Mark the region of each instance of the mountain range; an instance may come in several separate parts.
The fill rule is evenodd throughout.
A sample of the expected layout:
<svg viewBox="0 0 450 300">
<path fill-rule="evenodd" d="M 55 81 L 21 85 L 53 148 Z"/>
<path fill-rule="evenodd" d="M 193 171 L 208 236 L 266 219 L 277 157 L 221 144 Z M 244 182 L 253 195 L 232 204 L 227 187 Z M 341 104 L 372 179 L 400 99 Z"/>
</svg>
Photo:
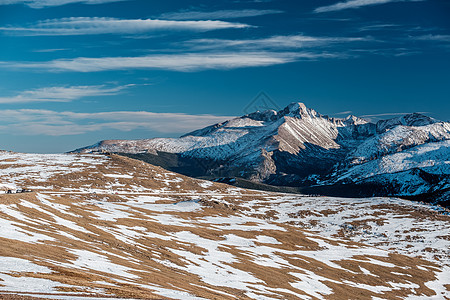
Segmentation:
<svg viewBox="0 0 450 300">
<path fill-rule="evenodd" d="M 269 110 L 255 112 L 188 133 L 178 138 L 159 138 L 139 140 L 107 140 L 73 151 L 77 153 L 112 152 L 132 157 L 190 176 L 257 188 L 290 189 L 301 193 L 356 197 L 379 196 L 397 196 L 445 205 L 450 205 L 450 123 L 442 121 L 417 113 L 408 114 L 395 118 L 373 122 L 351 115 L 345 118 L 333 118 L 319 113 L 301 103 L 292 103 L 280 111 Z"/>
</svg>

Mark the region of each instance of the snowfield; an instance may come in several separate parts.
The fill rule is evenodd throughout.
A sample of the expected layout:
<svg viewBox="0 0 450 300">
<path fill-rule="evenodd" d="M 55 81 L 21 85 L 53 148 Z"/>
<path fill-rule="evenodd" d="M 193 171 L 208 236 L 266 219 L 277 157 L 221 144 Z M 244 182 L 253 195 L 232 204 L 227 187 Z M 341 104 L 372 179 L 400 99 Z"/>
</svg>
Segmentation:
<svg viewBox="0 0 450 300">
<path fill-rule="evenodd" d="M 450 297 L 449 277 L 450 273 L 450 216 L 440 208 L 393 198 L 375 198 L 351 199 L 281 194 L 241 189 L 222 184 L 193 179 L 138 161 L 114 155 L 36 155 L 1 152 L 0 159 L 1 184 L 27 188 L 34 187 L 32 193 L 0 194 L 0 294 L 33 296 L 51 299 L 147 299 L 152 298 L 177 299 L 421 299 L 443 299 Z"/>
<path fill-rule="evenodd" d="M 377 175 L 394 173 L 412 169 L 415 168 L 419 168 L 429 173 L 450 175 L 450 140 L 445 140 L 445 141 L 423 144 L 404 151 L 391 154 L 382 157 L 363 164 L 359 164 L 352 167 L 341 176 L 339 180 L 350 178 L 354 181 L 356 181 Z"/>
</svg>

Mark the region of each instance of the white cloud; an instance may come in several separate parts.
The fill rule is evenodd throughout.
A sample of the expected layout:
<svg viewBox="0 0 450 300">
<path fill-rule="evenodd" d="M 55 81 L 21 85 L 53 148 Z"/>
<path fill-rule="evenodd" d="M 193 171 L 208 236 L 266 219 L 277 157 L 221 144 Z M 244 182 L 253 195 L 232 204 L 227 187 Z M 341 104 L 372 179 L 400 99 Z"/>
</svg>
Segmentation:
<svg viewBox="0 0 450 300">
<path fill-rule="evenodd" d="M 123 19 L 91 17 L 70 17 L 72 18 L 53 19 L 45 20 L 26 27 L 14 27 L 12 26 L 0 27 L 0 30 L 10 34 L 30 36 L 51 36 L 74 35 L 111 34 L 140 34 L 153 31 L 168 30 L 184 30 L 205 31 L 232 28 L 241 28 L 252 27 L 245 24 L 220 21 L 180 21 L 168 20 L 146 19 Z"/>
<path fill-rule="evenodd" d="M 112 87 L 107 87 L 103 85 L 97 86 L 81 86 L 59 87 L 48 87 L 25 91 L 11 97 L 0 97 L 0 104 L 11 103 L 15 104 L 16 103 L 45 102 L 68 102 L 85 97 L 89 97 L 113 95 L 117 94 L 124 89 L 132 85 Z"/>
<path fill-rule="evenodd" d="M 280 10 L 269 10 L 247 9 L 242 10 L 229 10 L 207 11 L 189 11 L 171 12 L 162 14 L 158 17 L 163 19 L 182 20 L 203 20 L 226 19 L 239 18 L 248 17 L 252 17 L 270 14 L 284 13 Z"/>
<path fill-rule="evenodd" d="M 55 48 L 53 49 L 40 49 L 32 50 L 32 52 L 39 53 L 48 53 L 62 51 L 67 51 L 71 49 L 65 48 Z"/>
<path fill-rule="evenodd" d="M 343 2 L 339 2 L 335 4 L 326 6 L 319 7 L 314 10 L 314 12 L 319 13 L 337 11 L 348 9 L 354 9 L 367 6 L 378 5 L 395 2 L 411 2 L 424 1 L 422 0 L 350 0 Z"/>
<path fill-rule="evenodd" d="M 108 3 L 113 2 L 126 1 L 128 0 L 0 0 L 0 5 L 23 4 L 27 5 L 33 8 L 42 8 L 52 6 L 59 6 L 73 3 L 96 4 Z"/>
<path fill-rule="evenodd" d="M 450 35 L 431 34 L 427 34 L 429 35 L 424 35 L 412 37 L 411 38 L 416 40 L 425 41 L 445 42 L 450 42 Z"/>
<path fill-rule="evenodd" d="M 308 52 L 272 52 L 258 51 L 256 52 L 209 53 L 166 54 L 141 56 L 137 57 L 118 57 L 86 58 L 60 59 L 44 62 L 36 62 L 0 63 L 0 66 L 12 68 L 47 70 L 57 72 L 89 72 L 119 70 L 140 69 L 159 69 L 175 71 L 189 72 L 205 70 L 224 70 L 247 67 L 259 67 L 283 64 L 300 60 L 312 60 L 320 58 L 334 58 L 337 54 Z"/>
<path fill-rule="evenodd" d="M 344 51 L 337 51 L 335 47 L 328 51 L 328 46 L 373 41 L 372 37 L 319 37 L 299 35 L 291 35 L 289 36 L 275 36 L 259 39 L 236 40 L 216 39 L 197 39 L 175 44 L 174 49 L 182 48 L 190 51 L 185 53 L 163 54 L 153 54 L 141 56 L 97 57 L 82 57 L 35 62 L 0 62 L 0 67 L 6 68 L 46 70 L 52 72 L 92 72 L 126 70 L 155 69 L 185 72 L 193 72 L 207 70 L 227 70 L 239 68 L 271 66 L 305 60 L 313 60 L 335 58 L 348 58 L 349 54 Z M 303 52 L 298 50 L 304 48 Z M 224 53 L 223 49 L 228 49 Z"/>
<path fill-rule="evenodd" d="M 266 38 L 239 40 L 213 39 L 198 39 L 177 43 L 172 48 L 177 49 L 182 48 L 189 52 L 168 54 L 163 53 L 140 56 L 96 57 L 81 57 L 35 62 L 0 62 L 0 67 L 6 68 L 47 70 L 51 72 L 89 72 L 148 69 L 155 69 L 184 72 L 193 72 L 207 70 L 227 70 L 239 68 L 271 66 L 305 60 L 313 60 L 335 58 L 347 58 L 351 56 L 350 52 L 344 50 L 340 51 L 336 47 L 328 48 L 332 46 L 375 41 L 370 37 L 319 37 L 300 35 L 291 35 L 287 36 L 274 36 Z M 228 49 L 224 53 L 223 49 Z"/>
<path fill-rule="evenodd" d="M 203 115 L 191 115 L 180 113 L 159 113 L 140 111 L 123 111 L 88 113 L 79 113 L 67 111 L 63 112 L 58 112 L 50 110 L 39 110 L 22 109 L 18 110 L 0 110 L 0 114 L 3 116 L 0 125 L 0 131 L 22 135 L 47 135 L 52 136 L 75 135 L 104 130 L 107 129 L 112 129 L 126 132 L 139 129 L 168 134 L 189 132 L 206 126 L 224 121 L 235 117 L 227 116 Z"/>
<path fill-rule="evenodd" d="M 360 28 L 359 27 L 359 31 L 373 31 L 391 29 L 400 29 L 400 25 L 394 24 L 376 24 L 372 25 L 364 26 Z"/>
<path fill-rule="evenodd" d="M 248 50 L 275 49 L 293 49 L 315 47 L 320 47 L 344 43 L 369 41 L 373 39 L 365 37 L 319 37 L 300 35 L 290 35 L 288 36 L 273 36 L 268 38 L 239 40 L 213 39 L 198 39 L 185 42 L 184 45 L 188 46 L 195 50 L 205 50 L 229 48 L 231 47 Z"/>
<path fill-rule="evenodd" d="M 335 113 L 332 115 L 349 115 L 353 112 L 350 110 L 346 111 L 344 111 Z"/>
</svg>

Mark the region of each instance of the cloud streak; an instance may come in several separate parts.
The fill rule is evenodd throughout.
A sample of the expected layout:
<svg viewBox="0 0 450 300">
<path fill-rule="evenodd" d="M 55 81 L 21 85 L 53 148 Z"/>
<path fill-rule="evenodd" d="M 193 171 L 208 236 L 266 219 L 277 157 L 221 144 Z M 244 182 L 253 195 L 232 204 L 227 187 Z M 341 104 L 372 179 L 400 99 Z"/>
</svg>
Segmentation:
<svg viewBox="0 0 450 300">
<path fill-rule="evenodd" d="M 335 113 L 332 115 L 349 115 L 353 112 L 350 110 L 346 111 L 344 111 Z"/>
<path fill-rule="evenodd" d="M 337 54 L 309 52 L 282 52 L 255 51 L 251 52 L 209 53 L 160 54 L 134 57 L 116 57 L 86 58 L 82 57 L 70 59 L 60 59 L 43 62 L 22 62 L 12 63 L 6 62 L 0 63 L 0 67 L 14 68 L 19 69 L 29 69 L 46 70 L 56 72 L 92 72 L 122 70 L 159 69 L 174 71 L 189 72 L 208 70 L 225 70 L 248 67 L 261 67 L 275 65 L 284 64 L 300 60 L 313 60 L 321 58 L 334 58 Z"/>
<path fill-rule="evenodd" d="M 36 89 L 22 92 L 12 97 L 0 97 L 0 104 L 16 104 L 21 103 L 44 102 L 68 102 L 86 97 L 112 96 L 133 85 L 128 85 L 113 87 L 107 87 L 103 85 L 99 85 L 97 86 L 81 86 L 59 87 L 49 87 Z"/>
<path fill-rule="evenodd" d="M 95 132 L 110 129 L 126 132 L 138 129 L 167 134 L 179 134 L 224 121 L 235 117 L 229 116 L 201 115 L 191 115 L 180 113 L 159 113 L 140 111 L 122 111 L 87 113 L 79 113 L 67 111 L 61 112 L 49 110 L 41 110 L 22 109 L 18 110 L 0 110 L 0 112 L 4 117 L 0 122 L 0 131 L 22 135 L 38 135 L 59 136 L 84 134 L 90 132 Z"/>
<path fill-rule="evenodd" d="M 171 12 L 162 14 L 158 17 L 163 19 L 178 20 L 205 20 L 224 19 L 228 19 L 249 17 L 253 17 L 271 14 L 278 14 L 284 12 L 280 10 L 269 10 L 247 9 L 242 10 L 229 10 L 207 11 L 189 11 Z"/>
<path fill-rule="evenodd" d="M 417 36 L 413 37 L 409 37 L 415 40 L 423 41 L 438 42 L 450 42 L 450 35 L 433 34 L 430 34 L 426 35 Z"/>
<path fill-rule="evenodd" d="M 182 21 L 149 19 L 125 19 L 90 17 L 71 17 L 73 18 L 52 19 L 46 20 L 24 27 L 16 27 L 12 26 L 0 27 L 0 31 L 10 34 L 25 36 L 57 36 L 80 35 L 107 34 L 140 34 L 154 31 L 171 30 L 180 30 L 203 31 L 234 28 L 246 28 L 251 27 L 250 25 L 220 21 Z"/>
<path fill-rule="evenodd" d="M 411 2 L 424 1 L 422 0 L 350 0 L 343 2 L 339 2 L 335 4 L 326 6 L 319 7 L 314 10 L 315 13 L 323 13 L 328 12 L 339 11 L 349 9 L 355 9 L 367 6 L 371 6 L 378 5 L 395 2 Z"/>
<path fill-rule="evenodd" d="M 115 2 L 126 1 L 128 0 L 0 0 L 0 5 L 1 5 L 24 4 L 30 7 L 38 9 L 48 7 L 54 6 L 58 6 L 75 3 L 92 4 L 99 4 Z"/>
<path fill-rule="evenodd" d="M 233 47 L 234 48 L 249 50 L 276 49 L 293 49 L 317 47 L 322 47 L 339 44 L 359 42 L 364 42 L 373 40 L 372 38 L 364 37 L 320 37 L 300 35 L 289 35 L 283 36 L 279 35 L 266 38 L 258 39 L 231 40 L 223 39 L 197 39 L 188 41 L 183 43 L 184 45 L 189 47 L 194 50 L 207 50 L 229 48 Z"/>
<path fill-rule="evenodd" d="M 300 61 L 306 61 L 336 58 L 348 58 L 353 55 L 345 48 L 347 44 L 365 43 L 376 41 L 370 37 L 319 37 L 300 35 L 290 35 L 286 36 L 274 36 L 266 38 L 237 40 L 223 39 L 197 39 L 173 43 L 172 48 L 187 52 L 151 54 L 142 56 L 92 57 L 81 57 L 30 62 L 0 62 L 0 68 L 38 70 L 46 70 L 50 72 L 92 72 L 130 70 L 144 70 L 148 69 L 184 72 L 194 72 L 208 70 L 227 70 L 252 67 L 261 67 L 284 64 Z M 222 49 L 227 49 L 226 53 Z"/>
</svg>

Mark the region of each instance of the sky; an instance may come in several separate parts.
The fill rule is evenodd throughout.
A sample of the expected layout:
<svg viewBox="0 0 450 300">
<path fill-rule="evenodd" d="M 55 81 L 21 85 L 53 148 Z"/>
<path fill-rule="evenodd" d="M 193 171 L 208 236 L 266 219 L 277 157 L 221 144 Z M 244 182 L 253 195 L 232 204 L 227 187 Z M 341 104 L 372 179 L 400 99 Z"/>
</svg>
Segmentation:
<svg viewBox="0 0 450 300">
<path fill-rule="evenodd" d="M 158 137 L 173 137 L 259 109 L 281 109 L 292 102 L 301 102 L 323 114 L 336 117 L 345 117 L 349 114 L 365 117 L 373 121 L 418 111 L 440 120 L 450 120 L 450 0 L 317 0 L 313 1 L 257 0 L 208 1 L 140 0 L 0 0 L 0 149 L 33 153 L 56 153 L 68 151 L 107 139 L 140 139 Z"/>
</svg>

